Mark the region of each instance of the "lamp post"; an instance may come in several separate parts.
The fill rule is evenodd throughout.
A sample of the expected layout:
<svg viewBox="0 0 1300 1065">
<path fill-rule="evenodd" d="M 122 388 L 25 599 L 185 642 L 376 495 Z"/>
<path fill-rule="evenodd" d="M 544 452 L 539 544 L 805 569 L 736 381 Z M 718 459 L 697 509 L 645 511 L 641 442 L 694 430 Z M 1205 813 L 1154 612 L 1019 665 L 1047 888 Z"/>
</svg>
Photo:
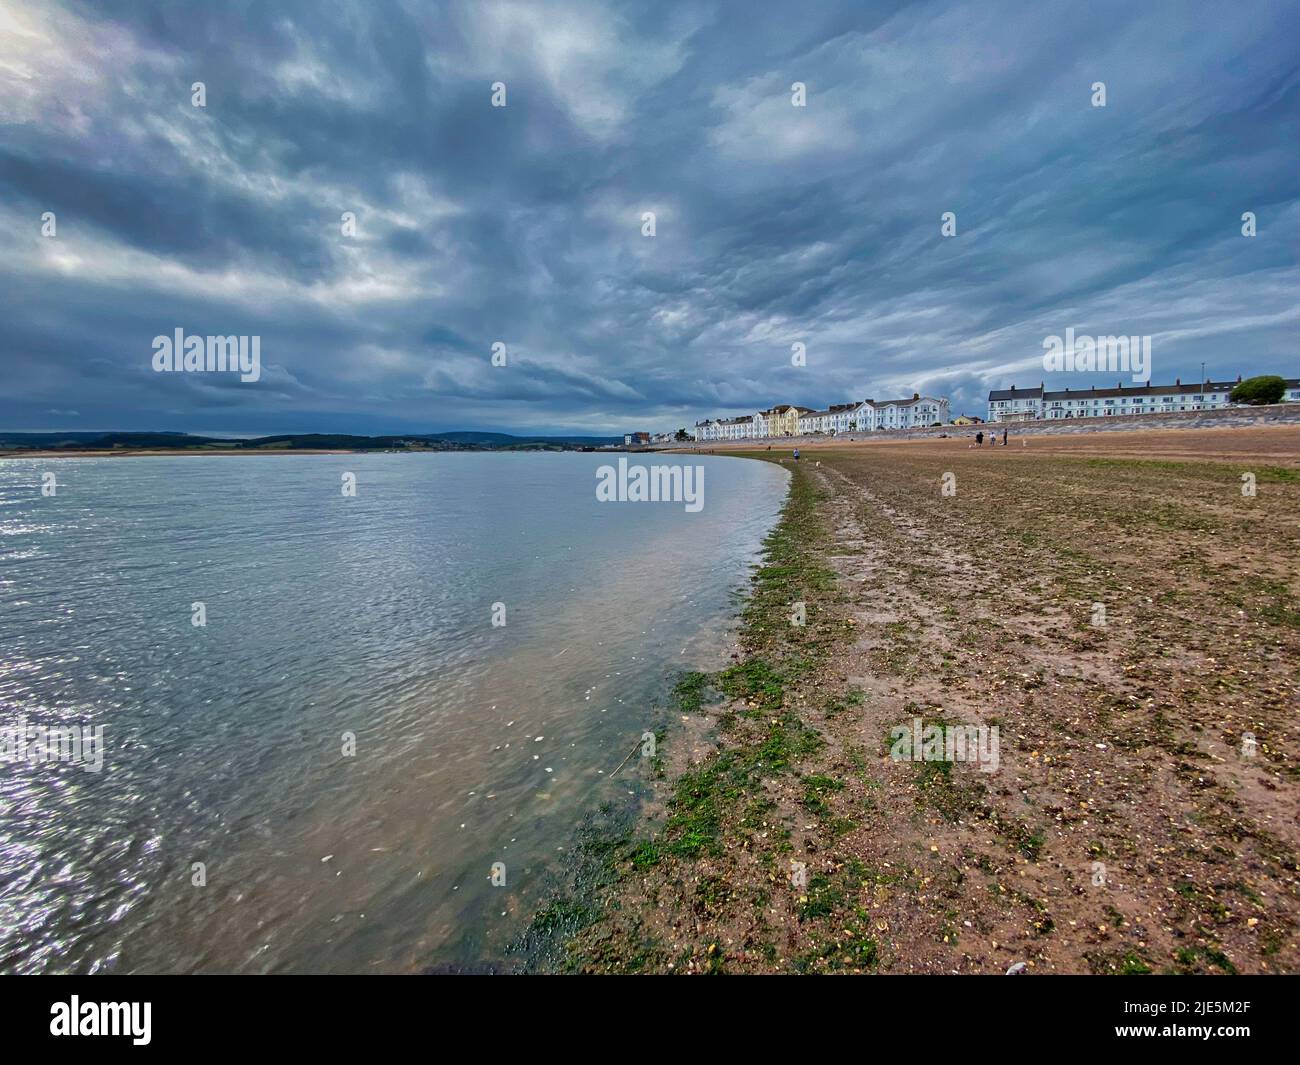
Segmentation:
<svg viewBox="0 0 1300 1065">
<path fill-rule="evenodd" d="M 1205 364 L 1202 360 L 1201 367 L 1201 385 L 1200 390 L 1202 405 L 1202 409 L 1204 409 L 1205 394 L 1204 390 L 1205 386 Z"/>
</svg>

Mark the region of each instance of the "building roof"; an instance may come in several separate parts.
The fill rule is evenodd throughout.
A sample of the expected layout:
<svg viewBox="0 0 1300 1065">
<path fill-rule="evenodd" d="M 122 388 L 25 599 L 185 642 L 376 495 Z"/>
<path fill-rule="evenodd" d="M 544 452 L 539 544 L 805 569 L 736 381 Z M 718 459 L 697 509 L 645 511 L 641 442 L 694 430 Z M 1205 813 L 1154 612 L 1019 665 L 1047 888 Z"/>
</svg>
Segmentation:
<svg viewBox="0 0 1300 1065">
<path fill-rule="evenodd" d="M 1198 395 L 1204 392 L 1218 392 L 1229 391 L 1241 382 L 1237 381 L 1214 381 L 1183 383 L 1178 379 L 1173 385 L 1124 385 L 1120 382 L 1113 388 L 1068 389 L 1045 392 L 1043 398 L 1052 400 L 1094 398 L 1111 398 L 1133 396 L 1145 396 L 1169 394 L 1180 395 Z M 1293 384 L 1287 381 L 1287 387 L 1296 387 L 1300 382 Z"/>
<path fill-rule="evenodd" d="M 1120 381 L 1115 388 L 1100 388 L 1094 387 L 1046 391 L 1041 386 L 1034 388 L 1015 388 L 989 391 L 989 401 L 1020 399 L 1035 399 L 1054 400 L 1092 398 L 1110 398 L 1172 394 L 1177 395 L 1198 395 L 1204 392 L 1216 392 L 1229 391 L 1242 381 L 1240 377 L 1234 381 L 1214 381 L 1183 383 L 1179 378 L 1173 384 L 1163 385 L 1141 384 L 1125 385 Z M 1284 379 L 1287 389 L 1300 387 L 1300 379 Z"/>
<path fill-rule="evenodd" d="M 1042 398 L 1043 392 L 1043 387 L 1041 383 L 1037 388 L 1023 388 L 1019 389 L 1014 386 L 1008 389 L 990 391 L 989 401 Z"/>
<path fill-rule="evenodd" d="M 839 404 L 833 404 L 824 410 L 809 410 L 805 408 L 796 408 L 802 412 L 801 416 L 808 417 L 818 417 L 842 414 L 856 410 L 862 406 L 872 404 L 873 400 L 866 400 Z"/>
<path fill-rule="evenodd" d="M 781 404 L 759 412 L 762 415 L 769 415 L 788 412 L 786 411 L 793 410 L 800 414 L 807 414 L 814 413 L 813 409 L 808 407 L 799 405 Z"/>
<path fill-rule="evenodd" d="M 923 402 L 943 402 L 933 397 L 919 396 L 915 398 L 879 401 L 869 400 L 866 402 L 874 407 L 895 406 L 908 406 Z"/>
<path fill-rule="evenodd" d="M 731 418 L 705 419 L 705 421 L 694 423 L 698 427 L 702 427 L 712 425 L 733 425 L 752 421 L 752 416 L 740 416 Z"/>
</svg>

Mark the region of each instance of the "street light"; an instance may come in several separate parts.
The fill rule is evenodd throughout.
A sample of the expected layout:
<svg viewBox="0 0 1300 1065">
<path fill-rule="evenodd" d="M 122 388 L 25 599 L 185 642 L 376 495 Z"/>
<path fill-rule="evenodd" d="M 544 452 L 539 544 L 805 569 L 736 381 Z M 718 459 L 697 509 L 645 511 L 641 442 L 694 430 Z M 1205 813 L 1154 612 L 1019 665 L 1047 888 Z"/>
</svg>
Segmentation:
<svg viewBox="0 0 1300 1065">
<path fill-rule="evenodd" d="M 1205 364 L 1202 360 L 1201 367 L 1201 381 L 1200 392 L 1202 404 L 1202 409 L 1204 409 L 1205 395 L 1204 389 L 1205 387 Z"/>
</svg>

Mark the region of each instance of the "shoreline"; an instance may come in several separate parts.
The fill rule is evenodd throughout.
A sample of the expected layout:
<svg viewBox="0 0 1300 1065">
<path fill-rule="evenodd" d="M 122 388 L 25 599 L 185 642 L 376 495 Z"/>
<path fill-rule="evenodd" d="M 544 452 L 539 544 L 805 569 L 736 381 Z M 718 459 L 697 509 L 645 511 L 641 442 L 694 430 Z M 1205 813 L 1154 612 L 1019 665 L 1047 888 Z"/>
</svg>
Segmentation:
<svg viewBox="0 0 1300 1065">
<path fill-rule="evenodd" d="M 1287 440 L 1300 423 L 1300 402 L 1254 408 L 1246 407 L 1207 412 L 1188 412 L 1122 417 L 933 427 L 840 436 L 813 435 L 775 438 L 770 445 L 764 440 L 751 439 L 700 443 L 596 447 L 519 446 L 485 447 L 467 444 L 450 447 L 293 448 L 289 447 L 248 448 L 215 446 L 165 448 L 147 447 L 83 448 L 0 448 L 0 458 L 162 457 L 176 455 L 295 455 L 471 453 L 546 453 L 569 452 L 609 455 L 728 454 L 744 452 L 760 459 L 770 448 L 814 450 L 923 444 L 940 447 L 969 446 L 977 432 L 998 437 L 1004 428 L 1018 444 L 1029 441 L 1034 447 L 1086 451 L 1090 440 L 1099 434 L 1108 439 L 1120 438 L 1134 442 L 1133 447 L 1162 446 L 1171 437 L 1208 433 L 1218 438 L 1264 434 Z"/>
<path fill-rule="evenodd" d="M 1283 972 L 1300 970 L 1296 741 L 1300 695 L 1300 592 L 1283 577 L 1300 535 L 1288 522 L 1300 498 L 1296 458 L 1281 466 L 1271 454 L 1186 456 L 1205 447 L 1204 432 L 1169 433 L 1139 460 L 1118 435 L 1092 439 L 1094 453 L 914 446 L 820 448 L 793 469 L 790 491 L 741 615 L 740 660 L 715 674 L 688 674 L 677 687 L 675 713 L 692 724 L 669 733 L 663 754 L 669 769 L 649 816 L 587 845 L 596 872 L 584 893 L 561 895 L 541 922 L 553 948 L 541 971 L 700 973 L 896 972 L 1001 973 L 1018 963 L 1038 973 Z M 915 721 L 1000 727 L 1002 764 L 995 774 L 952 761 L 898 762 L 888 757 L 890 729 Z M 1239 469 L 1255 469 L 1260 495 L 1240 507 Z M 727 450 L 731 455 L 790 463 L 782 451 Z M 938 478 L 954 469 L 961 494 L 945 500 Z M 1234 751 L 1244 731 L 1259 739 L 1247 759 Z M 807 603 L 805 626 L 789 624 L 791 602 Z M 1101 601 L 1113 620 L 1097 629 L 1088 615 Z M 1209 590 L 1219 589 L 1222 611 L 1202 607 Z"/>
<path fill-rule="evenodd" d="M 830 612 L 812 611 L 807 622 L 807 639 L 793 638 L 784 622 L 789 593 L 824 594 L 832 574 L 817 563 L 809 542 L 825 538 L 816 513 L 817 494 L 805 467 L 786 461 L 787 456 L 732 452 L 732 456 L 778 463 L 791 472 L 787 494 L 772 530 L 766 535 L 735 630 L 736 662 L 717 671 L 684 673 L 671 692 L 672 728 L 655 730 L 661 753 L 651 779 L 640 784 L 645 793 L 617 813 L 607 810 L 589 816 L 581 831 L 575 867 L 521 939 L 518 950 L 529 955 L 524 972 L 648 971 L 635 952 L 615 963 L 602 943 L 603 910 L 619 896 L 628 866 L 639 870 L 657 865 L 665 853 L 688 859 L 713 847 L 718 812 L 712 774 L 697 767 L 714 759 L 735 757 L 737 751 L 756 768 L 767 755 L 778 771 L 792 754 L 816 742 L 793 714 L 786 714 L 769 729 L 760 722 L 761 714 L 727 714 L 720 723 L 704 702 L 711 691 L 770 709 L 778 682 L 773 663 L 795 655 L 797 646 L 810 654 L 842 624 Z M 724 756 L 720 738 L 707 735 L 720 725 L 732 743 Z M 758 726 L 747 728 L 741 717 L 752 717 Z M 673 812 L 682 807 L 692 811 L 687 817 Z"/>
</svg>

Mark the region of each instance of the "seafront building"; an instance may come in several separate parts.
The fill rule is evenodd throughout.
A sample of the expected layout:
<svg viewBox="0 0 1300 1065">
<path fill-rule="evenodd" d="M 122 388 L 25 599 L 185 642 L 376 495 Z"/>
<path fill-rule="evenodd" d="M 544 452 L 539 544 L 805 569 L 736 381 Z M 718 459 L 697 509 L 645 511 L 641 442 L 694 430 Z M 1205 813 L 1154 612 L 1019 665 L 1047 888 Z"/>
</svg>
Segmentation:
<svg viewBox="0 0 1300 1065">
<path fill-rule="evenodd" d="M 1236 381 L 1211 381 L 1183 384 L 1179 378 L 1171 385 L 1124 385 L 1118 382 L 1116 388 L 1045 390 L 1043 383 L 1034 388 L 1012 388 L 989 391 L 988 421 L 1005 422 L 1163 413 L 1179 411 L 1219 410 L 1232 406 L 1228 398 L 1231 391 L 1241 380 L 1240 375 Z M 1300 379 L 1288 379 L 1282 402 L 1300 402 Z"/>
<path fill-rule="evenodd" d="M 751 439 L 765 439 L 820 434 L 826 435 L 912 428 L 946 423 L 949 419 L 949 401 L 945 398 L 927 397 L 915 393 L 911 399 L 880 401 L 868 400 L 832 405 L 823 411 L 795 405 L 777 406 L 754 414 L 731 418 L 709 419 L 695 424 L 696 441 L 721 441 Z"/>
<path fill-rule="evenodd" d="M 814 435 L 836 435 L 920 428 L 948 424 L 979 424 L 980 419 L 963 414 L 953 420 L 948 399 L 915 394 L 909 399 L 877 401 L 871 399 L 831 405 L 823 411 L 796 405 L 780 405 L 748 415 L 704 420 L 695 424 L 693 437 L 700 442 L 755 440 Z M 1233 406 L 1228 397 L 1241 378 L 1234 381 L 1211 381 L 1183 384 L 1180 378 L 1171 385 L 1134 384 L 1048 391 L 1042 383 L 1035 387 L 991 390 L 988 401 L 988 422 L 1010 422 L 1217 410 Z M 1283 402 L 1300 402 L 1300 379 L 1286 379 Z"/>
</svg>

